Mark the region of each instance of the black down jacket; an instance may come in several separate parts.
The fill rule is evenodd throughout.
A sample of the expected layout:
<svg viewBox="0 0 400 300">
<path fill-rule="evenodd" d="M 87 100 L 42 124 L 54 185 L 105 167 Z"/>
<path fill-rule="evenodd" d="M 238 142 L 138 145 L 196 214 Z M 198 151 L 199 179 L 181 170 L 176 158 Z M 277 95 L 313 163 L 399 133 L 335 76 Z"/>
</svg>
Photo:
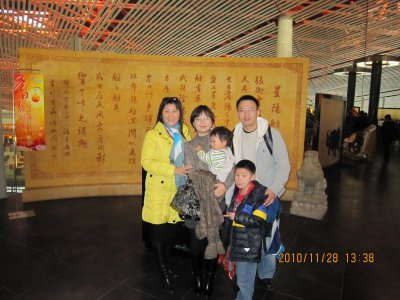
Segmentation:
<svg viewBox="0 0 400 300">
<path fill-rule="evenodd" d="M 255 186 L 237 208 L 234 221 L 230 223 L 230 239 L 231 261 L 259 262 L 261 257 L 261 248 L 263 239 L 267 230 L 268 225 L 266 221 L 267 217 L 267 207 L 263 206 L 265 195 L 266 187 L 260 184 L 256 181 L 253 181 Z M 236 201 L 232 201 L 228 211 L 233 211 L 234 203 Z M 238 192 L 236 187 L 233 199 L 235 199 Z"/>
</svg>

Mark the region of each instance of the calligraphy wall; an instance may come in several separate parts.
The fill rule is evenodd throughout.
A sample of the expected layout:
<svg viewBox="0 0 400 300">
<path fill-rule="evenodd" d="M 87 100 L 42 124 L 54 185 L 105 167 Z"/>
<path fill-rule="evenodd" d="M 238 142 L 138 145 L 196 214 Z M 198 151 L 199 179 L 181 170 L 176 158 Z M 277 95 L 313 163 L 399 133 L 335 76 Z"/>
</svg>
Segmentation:
<svg viewBox="0 0 400 300">
<path fill-rule="evenodd" d="M 20 49 L 20 68 L 40 70 L 45 79 L 45 107 L 47 151 L 35 153 L 25 153 L 26 158 L 24 202 L 50 199 L 105 195 L 124 195 L 141 194 L 141 175 L 140 154 L 142 141 L 147 130 L 154 126 L 160 100 L 166 96 L 178 96 L 185 106 L 185 119 L 188 125 L 190 113 L 198 104 L 205 104 L 211 107 L 216 115 L 216 124 L 233 129 L 238 120 L 235 105 L 237 99 L 244 94 L 252 94 L 260 99 L 262 114 L 272 125 L 280 130 L 288 146 L 292 171 L 287 188 L 294 191 L 297 186 L 295 172 L 302 165 L 308 69 L 308 60 L 298 58 L 217 58 L 140 56 L 90 52 L 80 52 L 34 49 Z"/>
</svg>

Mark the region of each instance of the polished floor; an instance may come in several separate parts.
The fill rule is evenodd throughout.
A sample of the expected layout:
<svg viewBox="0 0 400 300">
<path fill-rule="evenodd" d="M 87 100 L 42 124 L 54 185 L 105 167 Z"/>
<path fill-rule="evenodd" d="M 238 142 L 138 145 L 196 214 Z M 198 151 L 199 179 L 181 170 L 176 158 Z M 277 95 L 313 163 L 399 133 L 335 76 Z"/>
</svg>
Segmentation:
<svg viewBox="0 0 400 300">
<path fill-rule="evenodd" d="M 109 197 L 70 199 L 22 204 L 18 196 L 12 196 L 0 201 L 0 299 L 192 299 L 196 299 L 191 290 L 191 273 L 189 260 L 183 255 L 173 255 L 173 267 L 181 274 L 175 282 L 176 294 L 168 297 L 159 287 L 159 281 L 154 255 L 144 247 L 141 237 L 141 197 Z M 368 162 L 344 161 L 340 169 L 326 174 L 329 208 L 326 217 L 320 221 L 289 215 L 290 203 L 286 202 L 281 224 L 282 234 L 288 255 L 287 262 L 279 264 L 275 280 L 275 292 L 268 293 L 257 281 L 254 299 L 288 300 L 303 299 L 330 300 L 367 300 L 400 299 L 400 237 L 399 233 L 400 223 L 400 152 L 395 153 L 390 163 L 384 163 L 379 152 L 374 160 Z M 215 281 L 215 289 L 212 299 L 234 299 L 236 291 L 234 284 L 220 268 Z M 34 210 L 37 216 L 20 219 L 9 220 L 8 213 L 18 210 Z"/>
</svg>

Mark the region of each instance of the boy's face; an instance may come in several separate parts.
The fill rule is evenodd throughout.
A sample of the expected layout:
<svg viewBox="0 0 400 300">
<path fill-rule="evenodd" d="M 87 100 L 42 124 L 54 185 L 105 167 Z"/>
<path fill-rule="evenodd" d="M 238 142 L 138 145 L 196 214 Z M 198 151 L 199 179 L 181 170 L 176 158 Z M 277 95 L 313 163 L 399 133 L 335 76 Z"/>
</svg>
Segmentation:
<svg viewBox="0 0 400 300">
<path fill-rule="evenodd" d="M 235 183 L 237 187 L 242 189 L 245 191 L 247 191 L 247 189 L 252 181 L 256 178 L 256 175 L 252 173 L 248 170 L 243 168 L 237 168 L 235 171 Z"/>
<path fill-rule="evenodd" d="M 211 148 L 215 150 L 219 150 L 224 149 L 227 147 L 227 141 L 221 141 L 218 135 L 214 135 L 210 137 L 211 143 Z"/>
</svg>

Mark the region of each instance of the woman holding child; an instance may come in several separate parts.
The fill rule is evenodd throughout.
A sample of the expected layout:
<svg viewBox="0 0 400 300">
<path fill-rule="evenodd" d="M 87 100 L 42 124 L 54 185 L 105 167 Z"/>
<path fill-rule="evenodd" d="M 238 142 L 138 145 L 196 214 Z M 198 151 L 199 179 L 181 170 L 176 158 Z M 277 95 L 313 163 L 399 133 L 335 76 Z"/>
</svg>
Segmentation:
<svg viewBox="0 0 400 300">
<path fill-rule="evenodd" d="M 210 134 L 214 126 L 215 120 L 214 114 L 208 106 L 204 105 L 200 105 L 193 110 L 189 120 L 196 132 L 196 137 L 185 144 L 185 149 L 184 153 L 185 161 L 185 165 L 190 165 L 192 168 L 189 175 L 197 170 L 210 171 L 210 166 L 204 161 L 199 158 L 204 157 L 204 153 L 208 153 L 211 149 L 211 143 Z M 213 288 L 213 281 L 216 273 L 217 263 L 217 258 L 205 259 L 204 256 L 207 245 L 207 238 L 201 238 L 200 240 L 196 234 L 196 228 L 199 224 L 199 221 L 190 220 L 186 220 L 184 225 L 188 228 L 190 235 L 190 248 L 192 265 L 194 277 L 194 293 L 199 296 L 201 292 L 206 299 L 211 296 Z M 220 198 L 225 194 L 227 187 L 231 186 L 234 182 L 233 173 L 233 168 L 224 183 L 219 181 L 215 185 L 214 196 Z M 221 142 L 220 137 L 217 135 L 212 137 L 214 145 L 216 138 Z M 203 192 L 196 191 L 200 194 Z"/>
</svg>

